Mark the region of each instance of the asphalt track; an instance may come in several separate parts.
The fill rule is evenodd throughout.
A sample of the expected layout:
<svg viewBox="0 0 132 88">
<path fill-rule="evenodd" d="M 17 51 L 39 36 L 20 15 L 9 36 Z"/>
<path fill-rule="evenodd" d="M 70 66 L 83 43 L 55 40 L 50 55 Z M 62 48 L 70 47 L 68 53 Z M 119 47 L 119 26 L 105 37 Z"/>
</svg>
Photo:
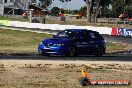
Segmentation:
<svg viewBox="0 0 132 88">
<path fill-rule="evenodd" d="M 84 55 L 86 56 L 82 55 L 84 56 L 72 57 L 58 56 L 0 56 L 0 60 L 51 60 L 56 61 L 60 60 L 65 61 L 79 61 L 77 60 L 86 61 L 132 61 L 132 54 L 123 54 L 125 55 L 121 54 L 123 55 L 105 55 L 101 57 L 89 56 L 88 56 Z"/>
</svg>

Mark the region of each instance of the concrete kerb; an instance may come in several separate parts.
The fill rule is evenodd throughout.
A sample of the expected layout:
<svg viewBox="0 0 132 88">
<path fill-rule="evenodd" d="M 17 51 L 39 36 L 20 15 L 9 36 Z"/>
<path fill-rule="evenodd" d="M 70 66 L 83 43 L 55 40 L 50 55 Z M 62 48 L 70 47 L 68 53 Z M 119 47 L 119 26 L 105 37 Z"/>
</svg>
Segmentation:
<svg viewBox="0 0 132 88">
<path fill-rule="evenodd" d="M 90 30 L 97 31 L 101 34 L 106 34 L 111 35 L 112 29 L 113 28 L 104 27 L 100 27 L 86 26 L 80 26 L 70 25 L 66 25 L 52 24 L 48 24 L 34 23 L 23 22 L 15 21 L 9 21 L 8 24 L 8 26 L 16 27 L 27 28 L 39 29 L 46 30 L 44 29 L 57 30 L 72 29 L 85 29 Z"/>
</svg>

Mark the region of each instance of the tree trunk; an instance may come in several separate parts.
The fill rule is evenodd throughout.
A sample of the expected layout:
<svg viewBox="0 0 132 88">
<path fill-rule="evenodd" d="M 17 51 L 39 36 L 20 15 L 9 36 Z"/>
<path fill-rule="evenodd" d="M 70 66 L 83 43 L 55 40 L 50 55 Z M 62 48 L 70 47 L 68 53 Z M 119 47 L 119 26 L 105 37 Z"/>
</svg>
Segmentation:
<svg viewBox="0 0 132 88">
<path fill-rule="evenodd" d="M 90 5 L 88 1 L 89 0 L 87 0 L 86 5 L 87 3 L 87 18 L 88 22 L 91 22 L 91 16 L 90 9 Z"/>
<path fill-rule="evenodd" d="M 96 10 L 95 8 L 95 11 L 92 16 L 92 21 L 93 23 L 97 23 L 97 18 L 100 12 L 102 7 L 100 6 L 98 6 Z"/>
<path fill-rule="evenodd" d="M 86 0 L 87 8 L 87 16 L 88 22 L 91 22 L 91 16 L 93 12 L 93 8 L 94 0 Z"/>
</svg>

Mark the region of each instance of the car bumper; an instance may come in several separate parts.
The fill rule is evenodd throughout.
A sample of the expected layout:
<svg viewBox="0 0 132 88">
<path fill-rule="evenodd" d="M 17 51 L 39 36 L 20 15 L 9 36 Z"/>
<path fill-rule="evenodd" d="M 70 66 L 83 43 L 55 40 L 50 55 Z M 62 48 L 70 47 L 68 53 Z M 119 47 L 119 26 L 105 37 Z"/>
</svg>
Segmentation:
<svg viewBox="0 0 132 88">
<path fill-rule="evenodd" d="M 41 53 L 50 54 L 54 54 L 59 55 L 66 54 L 67 48 L 63 47 L 58 47 L 60 46 L 56 47 L 48 47 L 42 46 L 38 46 L 38 52 Z"/>
</svg>

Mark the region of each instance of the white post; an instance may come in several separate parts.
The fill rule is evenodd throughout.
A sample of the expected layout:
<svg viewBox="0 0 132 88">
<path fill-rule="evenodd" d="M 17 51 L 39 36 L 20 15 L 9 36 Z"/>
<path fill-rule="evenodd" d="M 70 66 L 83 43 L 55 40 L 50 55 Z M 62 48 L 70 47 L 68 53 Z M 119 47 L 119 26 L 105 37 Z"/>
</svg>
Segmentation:
<svg viewBox="0 0 132 88">
<path fill-rule="evenodd" d="M 32 22 L 33 14 L 33 10 L 35 9 L 30 9 L 29 16 L 30 14 L 30 22 Z"/>
<path fill-rule="evenodd" d="M 3 3 L 5 3 L 5 0 L 3 0 Z"/>
<path fill-rule="evenodd" d="M 60 15 L 61 13 L 62 5 L 61 7 L 62 2 L 60 0 Z"/>
<path fill-rule="evenodd" d="M 13 15 L 15 15 L 15 12 L 13 7 Z"/>
<path fill-rule="evenodd" d="M 4 6 L 2 5 L 0 5 L 0 15 L 3 16 L 4 16 Z"/>
</svg>

